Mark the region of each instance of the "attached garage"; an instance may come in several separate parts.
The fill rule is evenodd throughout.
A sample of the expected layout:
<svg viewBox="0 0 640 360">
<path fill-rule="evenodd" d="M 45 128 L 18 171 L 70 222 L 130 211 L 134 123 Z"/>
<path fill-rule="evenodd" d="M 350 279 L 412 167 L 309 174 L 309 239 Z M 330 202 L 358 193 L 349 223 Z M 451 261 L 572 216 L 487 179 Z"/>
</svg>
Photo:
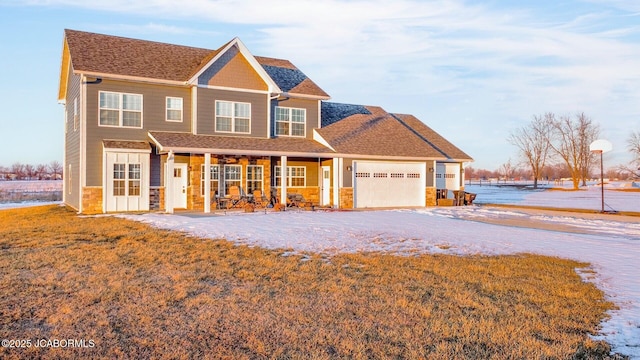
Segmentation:
<svg viewBox="0 0 640 360">
<path fill-rule="evenodd" d="M 354 208 L 399 207 L 424 207 L 426 203 L 425 195 L 426 181 L 426 163 L 412 162 L 389 162 L 353 161 L 353 176 Z"/>
</svg>

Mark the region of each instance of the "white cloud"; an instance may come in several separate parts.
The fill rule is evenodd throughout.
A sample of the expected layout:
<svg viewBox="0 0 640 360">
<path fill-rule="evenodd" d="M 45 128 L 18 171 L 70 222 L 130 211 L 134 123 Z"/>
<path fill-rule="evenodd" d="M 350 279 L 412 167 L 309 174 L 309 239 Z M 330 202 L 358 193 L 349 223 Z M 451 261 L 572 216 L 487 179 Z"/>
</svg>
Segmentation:
<svg viewBox="0 0 640 360">
<path fill-rule="evenodd" d="M 541 7 L 513 4 L 506 8 L 495 5 L 472 5 L 469 1 L 455 0 L 428 1 L 412 0 L 389 1 L 303 0 L 293 3 L 284 1 L 186 0 L 178 3 L 172 0 L 128 1 L 121 0 L 94 2 L 83 0 L 28 0 L 8 3 L 51 7 L 60 6 L 133 14 L 145 20 L 139 25 L 118 25 L 119 32 L 212 35 L 227 37 L 240 36 L 254 54 L 290 59 L 338 101 L 380 105 L 391 111 L 414 113 L 479 160 L 493 156 L 486 149 L 496 149 L 497 154 L 513 152 L 500 137 L 512 127 L 530 120 L 532 115 L 545 112 L 568 113 L 583 111 L 602 124 L 603 129 L 632 126 L 634 117 L 640 116 L 640 46 L 637 38 L 640 27 L 631 21 L 620 22 L 621 17 L 634 17 L 640 10 L 640 5 L 626 1 L 593 0 L 573 3 L 556 12 Z M 477 139 L 488 136 L 494 147 L 488 147 Z M 202 21 L 211 22 L 211 29 L 203 29 Z M 461 122 L 472 131 L 460 131 Z M 625 139 L 615 139 L 623 148 Z M 227 24 L 234 33 L 225 33 Z M 177 19 L 183 26 L 172 25 Z M 623 134 L 613 128 L 610 133 Z"/>
</svg>

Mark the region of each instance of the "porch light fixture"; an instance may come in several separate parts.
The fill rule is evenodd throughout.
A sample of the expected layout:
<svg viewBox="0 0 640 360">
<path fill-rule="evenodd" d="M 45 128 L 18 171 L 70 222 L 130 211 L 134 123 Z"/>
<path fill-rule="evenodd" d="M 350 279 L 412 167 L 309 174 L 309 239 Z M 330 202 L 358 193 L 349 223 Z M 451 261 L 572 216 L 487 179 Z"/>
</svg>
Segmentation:
<svg viewBox="0 0 640 360">
<path fill-rule="evenodd" d="M 347 171 L 352 171 L 352 166 L 347 166 L 346 170 L 347 168 Z"/>
<path fill-rule="evenodd" d="M 429 170 L 430 173 L 433 173 L 434 172 L 434 168 L 432 167 L 430 167 Z"/>
</svg>

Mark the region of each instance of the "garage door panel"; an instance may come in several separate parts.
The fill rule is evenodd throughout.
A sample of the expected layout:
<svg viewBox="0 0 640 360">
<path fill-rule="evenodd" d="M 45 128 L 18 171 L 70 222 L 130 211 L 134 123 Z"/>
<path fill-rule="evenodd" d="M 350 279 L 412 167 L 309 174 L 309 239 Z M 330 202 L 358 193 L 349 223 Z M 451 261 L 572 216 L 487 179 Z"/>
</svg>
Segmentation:
<svg viewBox="0 0 640 360">
<path fill-rule="evenodd" d="M 426 163 L 371 162 L 354 162 L 354 207 L 360 208 L 373 207 L 392 207 L 425 206 Z"/>
</svg>

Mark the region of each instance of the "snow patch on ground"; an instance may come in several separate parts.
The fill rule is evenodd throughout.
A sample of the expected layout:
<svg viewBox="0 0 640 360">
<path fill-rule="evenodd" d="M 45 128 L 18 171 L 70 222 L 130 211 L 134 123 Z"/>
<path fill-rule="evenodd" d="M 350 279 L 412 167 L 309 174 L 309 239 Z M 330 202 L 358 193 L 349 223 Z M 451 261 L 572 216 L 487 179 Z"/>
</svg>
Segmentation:
<svg viewBox="0 0 640 360">
<path fill-rule="evenodd" d="M 570 216 L 540 216 L 538 220 L 599 230 L 596 235 L 513 227 L 463 220 L 469 218 L 526 218 L 529 214 L 515 210 L 492 209 L 475 206 L 463 207 L 446 207 L 409 210 L 335 212 L 318 211 L 314 212 L 296 211 L 278 212 L 234 213 L 206 216 L 199 214 L 170 215 L 162 214 L 121 215 L 125 218 L 147 223 L 155 227 L 186 232 L 198 236 L 215 239 L 226 239 L 239 244 L 281 250 L 287 255 L 313 252 L 329 255 L 348 252 L 379 252 L 406 255 L 425 253 L 435 254 L 439 253 L 460 255 L 481 254 L 495 255 L 502 254 L 532 253 L 573 259 L 591 263 L 593 268 L 580 271 L 586 278 L 595 283 L 621 309 L 610 312 L 611 318 L 603 323 L 600 338 L 608 341 L 616 352 L 640 358 L 640 277 L 637 270 L 640 257 L 640 228 L 638 223 L 584 219 Z"/>
<path fill-rule="evenodd" d="M 407 255 L 423 253 L 439 253 L 465 255 L 474 254 L 503 254 L 532 253 L 573 259 L 592 264 L 589 269 L 576 269 L 584 279 L 594 282 L 621 309 L 610 312 L 611 318 L 603 322 L 600 337 L 610 343 L 614 351 L 640 360 L 640 273 L 638 269 L 640 257 L 640 222 L 617 221 L 615 217 L 603 219 L 574 216 L 569 213 L 558 215 L 532 215 L 524 211 L 476 206 L 461 207 L 442 207 L 408 210 L 335 212 L 318 211 L 314 212 L 295 211 L 279 212 L 232 213 L 212 215 L 192 214 L 171 215 L 156 213 L 120 216 L 161 228 L 182 231 L 198 236 L 215 239 L 226 239 L 236 243 L 273 249 L 281 249 L 286 256 L 315 252 L 329 255 L 344 252 L 380 252 Z M 465 190 L 479 194 L 474 204 L 504 204 L 581 209 L 599 211 L 601 207 L 600 186 L 592 184 L 578 191 L 536 190 L 508 187 L 467 185 Z M 640 212 L 640 192 L 614 191 L 610 189 L 631 187 L 623 184 L 608 184 L 605 190 L 606 210 Z M 488 218 L 495 221 L 529 218 L 539 222 L 582 229 L 586 234 L 516 227 L 479 222 Z M 45 205 L 41 203 L 24 203 L 20 204 L 0 204 L 0 208 Z"/>
</svg>

